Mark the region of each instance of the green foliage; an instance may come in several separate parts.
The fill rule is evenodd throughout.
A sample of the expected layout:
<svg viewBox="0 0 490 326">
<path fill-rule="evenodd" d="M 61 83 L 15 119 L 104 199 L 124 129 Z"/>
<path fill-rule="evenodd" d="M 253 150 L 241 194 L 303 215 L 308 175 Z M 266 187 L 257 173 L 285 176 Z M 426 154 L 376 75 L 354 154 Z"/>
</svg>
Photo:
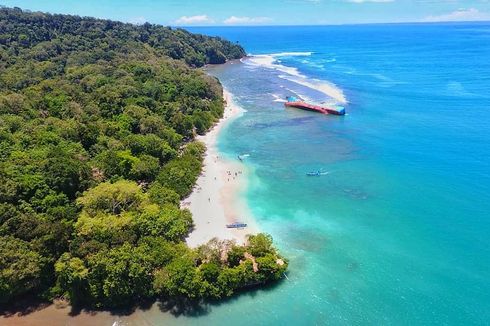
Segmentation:
<svg viewBox="0 0 490 326">
<path fill-rule="evenodd" d="M 204 280 L 211 283 L 215 283 L 217 281 L 220 274 L 220 266 L 217 264 L 213 262 L 208 262 L 210 263 L 203 263 L 199 268 L 200 271 Z"/>
<path fill-rule="evenodd" d="M 142 201 L 145 200 L 145 196 L 139 186 L 133 182 L 125 180 L 121 180 L 112 184 L 107 182 L 99 184 L 99 185 L 83 193 L 83 196 L 77 199 L 77 203 L 83 207 L 83 211 L 87 213 L 88 215 L 93 216 L 100 212 L 116 214 L 130 210 L 132 208 L 139 206 Z"/>
<path fill-rule="evenodd" d="M 70 198 L 74 198 L 77 192 L 82 189 L 85 188 L 83 183 L 89 173 L 87 164 L 84 162 L 82 157 L 78 157 L 75 155 L 83 155 L 83 150 L 74 148 L 65 147 L 58 145 L 49 149 L 43 171 L 47 184 L 49 187 L 57 192 L 66 194 Z"/>
<path fill-rule="evenodd" d="M 198 271 L 196 270 L 194 260 L 190 251 L 189 254 L 176 258 L 163 268 L 157 271 L 157 273 L 155 277 L 154 286 L 156 293 L 162 296 L 183 296 L 191 298 L 198 298 L 202 296 L 202 286 Z"/>
<path fill-rule="evenodd" d="M 174 159 L 165 165 L 155 180 L 163 186 L 174 190 L 179 194 L 182 199 L 189 195 L 200 173 L 201 173 L 203 156 L 205 149 L 204 145 L 202 143 L 194 142 L 187 145 L 181 156 Z"/>
<path fill-rule="evenodd" d="M 254 235 L 250 235 L 248 239 L 249 245 L 249 250 L 252 255 L 257 256 L 263 256 L 268 253 L 270 252 L 274 252 L 274 250 L 272 246 L 272 242 L 273 242 L 272 238 L 270 235 L 261 233 L 261 234 Z"/>
<path fill-rule="evenodd" d="M 158 173 L 160 169 L 160 165 L 158 159 L 150 155 L 142 155 L 138 159 L 132 166 L 130 172 L 130 178 L 134 180 L 140 180 L 148 182 L 152 182 Z"/>
<path fill-rule="evenodd" d="M 140 300 L 162 296 L 183 296 L 189 298 L 219 298 L 231 295 L 240 288 L 280 278 L 287 266 L 272 247 L 272 238 L 262 235 L 251 237 L 246 247 L 215 240 L 197 249 L 189 249 L 183 241 L 193 226 L 190 210 L 179 208 L 180 200 L 190 193 L 202 168 L 205 145 L 193 141 L 196 133 L 203 134 L 223 115 L 224 105 L 220 81 L 194 68 L 209 63 L 220 63 L 246 55 L 242 47 L 220 38 L 192 34 L 183 30 L 148 24 L 137 26 L 118 22 L 73 16 L 26 12 L 19 9 L 0 8 L 0 303 L 7 304 L 23 294 L 65 296 L 74 305 L 97 307 L 121 307 Z"/>
<path fill-rule="evenodd" d="M 24 294 L 34 289 L 40 285 L 43 273 L 43 269 L 44 261 L 40 254 L 32 250 L 27 242 L 11 237 L 0 237 L 0 303 L 5 303 L 17 295 Z"/>
<path fill-rule="evenodd" d="M 204 143 L 197 141 L 193 141 L 195 142 L 188 143 L 183 150 L 183 154 L 185 155 L 189 155 L 201 161 L 206 150 Z"/>
<path fill-rule="evenodd" d="M 228 261 L 231 267 L 234 267 L 239 265 L 241 260 L 243 259 L 245 252 L 245 248 L 241 246 L 233 245 L 228 253 Z"/>
<path fill-rule="evenodd" d="M 171 147 L 168 143 L 161 138 L 154 134 L 147 134 L 143 135 L 139 134 L 131 134 L 124 140 L 133 155 L 139 156 L 143 155 L 147 155 L 152 156 L 159 159 L 161 163 L 165 163 L 176 156 L 176 150 Z"/>
<path fill-rule="evenodd" d="M 282 278 L 287 268 L 287 262 L 271 247 L 258 256 L 249 255 L 256 245 L 249 242 L 246 246 L 238 246 L 232 242 L 213 239 L 207 244 L 201 246 L 195 250 L 179 257 L 163 268 L 157 271 L 154 281 L 154 289 L 159 296 L 184 296 L 192 298 L 221 298 L 230 296 L 237 290 L 244 287 L 255 285 Z M 272 239 L 266 234 L 257 234 L 256 239 Z M 256 265 L 256 271 L 254 267 L 254 261 Z"/>
<path fill-rule="evenodd" d="M 138 229 L 140 235 L 159 236 L 171 241 L 178 241 L 183 239 L 188 234 L 192 224 L 192 214 L 187 210 L 181 210 L 172 205 L 161 207 L 154 204 L 144 208 L 136 218 L 136 226 Z"/>
<path fill-rule="evenodd" d="M 96 254 L 88 257 L 88 266 L 91 271 L 88 275 L 87 280 L 89 291 L 89 296 L 96 306 L 124 306 L 136 300 L 150 297 L 153 295 L 152 280 L 152 274 L 153 268 L 148 246 L 143 246 L 134 247 L 127 243 L 123 245 L 107 251 L 100 251 Z"/>
<path fill-rule="evenodd" d="M 89 274 L 89 270 L 81 259 L 76 257 L 72 257 L 69 253 L 64 253 L 58 260 L 55 265 L 55 270 L 57 277 L 57 289 L 62 289 L 66 292 L 63 294 L 68 296 L 72 301 L 72 305 L 78 305 L 80 299 L 86 295 L 88 290 L 86 286 L 87 278 Z"/>
<path fill-rule="evenodd" d="M 180 199 L 179 195 L 173 190 L 165 187 L 157 183 L 153 183 L 148 191 L 149 197 L 151 201 L 162 206 L 168 204 L 178 206 Z"/>
</svg>

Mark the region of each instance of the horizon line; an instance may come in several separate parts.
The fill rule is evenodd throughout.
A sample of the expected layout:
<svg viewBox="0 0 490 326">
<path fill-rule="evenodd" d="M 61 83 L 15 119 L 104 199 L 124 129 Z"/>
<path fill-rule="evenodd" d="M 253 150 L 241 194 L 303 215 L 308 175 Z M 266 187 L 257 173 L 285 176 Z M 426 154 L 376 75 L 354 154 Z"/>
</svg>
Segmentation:
<svg viewBox="0 0 490 326">
<path fill-rule="evenodd" d="M 157 23 L 148 23 L 156 25 L 160 25 L 168 27 L 177 28 L 185 28 L 224 27 L 310 27 L 333 26 L 340 26 L 363 25 L 390 25 L 413 24 L 463 24 L 472 23 L 481 24 L 490 23 L 490 20 L 469 20 L 467 21 L 417 21 L 395 22 L 373 22 L 345 23 L 305 24 L 275 24 L 241 25 L 226 25 L 228 24 L 215 25 L 164 25 Z"/>
<path fill-rule="evenodd" d="M 259 24 L 255 25 L 241 24 L 233 25 L 225 24 L 211 25 L 213 24 L 199 25 L 176 25 L 161 23 L 155 23 L 147 21 L 143 23 L 132 23 L 128 21 L 92 16 L 82 16 L 78 14 L 64 13 L 57 13 L 46 11 L 35 10 L 18 7 L 11 7 L 1 4 L 0 3 L 0 8 L 15 9 L 20 9 L 23 11 L 35 13 L 35 12 L 56 15 L 66 15 L 77 16 L 81 18 L 89 18 L 114 21 L 138 26 L 148 23 L 154 25 L 159 25 L 164 27 L 179 28 L 198 28 L 221 27 L 310 27 L 333 26 L 347 26 L 370 25 L 390 25 L 413 24 L 463 24 L 472 23 L 481 24 L 490 23 L 490 20 L 479 20 L 457 21 L 411 21 L 389 22 L 361 22 L 339 23 L 302 24 Z"/>
</svg>

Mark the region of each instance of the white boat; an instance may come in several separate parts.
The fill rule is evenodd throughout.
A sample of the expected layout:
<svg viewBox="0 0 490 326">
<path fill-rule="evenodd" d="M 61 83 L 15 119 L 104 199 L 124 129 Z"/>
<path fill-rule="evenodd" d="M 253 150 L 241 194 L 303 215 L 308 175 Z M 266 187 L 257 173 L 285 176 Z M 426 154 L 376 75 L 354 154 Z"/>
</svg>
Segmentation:
<svg viewBox="0 0 490 326">
<path fill-rule="evenodd" d="M 231 224 L 227 224 L 226 227 L 229 228 L 242 228 L 247 227 L 247 224 L 242 222 L 235 222 Z"/>
</svg>

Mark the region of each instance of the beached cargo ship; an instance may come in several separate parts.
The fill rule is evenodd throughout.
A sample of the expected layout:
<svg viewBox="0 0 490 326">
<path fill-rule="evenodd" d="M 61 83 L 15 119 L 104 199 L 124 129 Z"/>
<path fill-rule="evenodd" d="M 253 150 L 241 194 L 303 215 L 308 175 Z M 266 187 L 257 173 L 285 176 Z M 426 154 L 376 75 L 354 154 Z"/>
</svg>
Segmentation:
<svg viewBox="0 0 490 326">
<path fill-rule="evenodd" d="M 285 99 L 288 101 L 284 103 L 286 107 L 292 107 L 305 110 L 317 112 L 325 114 L 341 115 L 345 115 L 345 108 L 340 106 L 332 106 L 332 107 L 320 105 L 312 104 L 302 101 L 297 98 L 293 96 L 289 96 Z"/>
</svg>

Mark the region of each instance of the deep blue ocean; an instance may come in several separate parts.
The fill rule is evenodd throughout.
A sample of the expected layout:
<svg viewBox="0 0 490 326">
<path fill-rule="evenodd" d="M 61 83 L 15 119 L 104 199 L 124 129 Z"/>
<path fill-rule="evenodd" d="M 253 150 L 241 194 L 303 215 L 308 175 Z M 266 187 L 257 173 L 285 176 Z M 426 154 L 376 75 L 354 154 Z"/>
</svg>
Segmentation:
<svg viewBox="0 0 490 326">
<path fill-rule="evenodd" d="M 246 163 L 252 172 L 249 189 L 244 194 L 260 229 L 271 234 L 280 250 L 290 261 L 289 277 L 274 287 L 248 292 L 197 314 L 165 319 L 166 323 L 211 325 L 490 325 L 490 23 L 472 24 L 416 24 L 298 27 L 232 27 L 194 28 L 190 31 L 219 36 L 241 43 L 252 57 L 210 69 L 247 112 L 228 126 L 219 139 L 219 149 L 232 158 L 241 153 L 249 153 Z M 332 89 L 345 95 L 347 115 L 342 118 L 285 108 L 282 101 L 287 94 L 313 101 L 333 104 L 341 102 L 331 97 Z M 318 170 L 329 172 L 319 177 L 308 177 L 305 172 Z M 157 322 L 162 317 L 157 314 L 148 314 L 149 321 Z"/>
</svg>

